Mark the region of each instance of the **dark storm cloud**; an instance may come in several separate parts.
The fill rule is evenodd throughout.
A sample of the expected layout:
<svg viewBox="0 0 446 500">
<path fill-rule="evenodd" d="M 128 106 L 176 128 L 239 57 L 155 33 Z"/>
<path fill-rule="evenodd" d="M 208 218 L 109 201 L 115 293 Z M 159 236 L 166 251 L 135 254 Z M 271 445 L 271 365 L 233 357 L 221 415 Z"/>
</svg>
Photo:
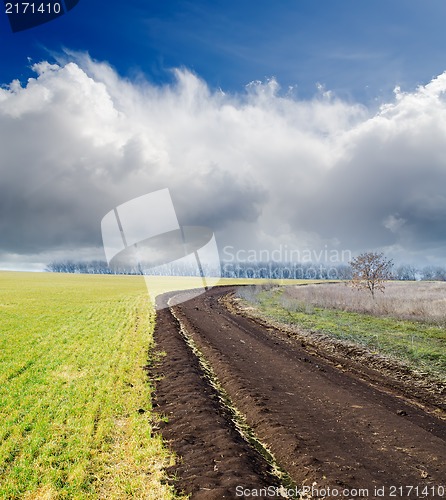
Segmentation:
<svg viewBox="0 0 446 500">
<path fill-rule="evenodd" d="M 445 258 L 446 235 L 443 229 L 446 212 L 446 129 L 445 74 L 408 94 L 397 89 L 394 100 L 374 113 L 359 105 L 341 101 L 320 87 L 313 100 L 302 101 L 291 95 L 283 95 L 274 79 L 249 84 L 242 95 L 225 95 L 222 91 L 212 92 L 202 80 L 186 70 L 176 71 L 176 83 L 160 87 L 121 79 L 109 66 L 84 58 L 61 66 L 44 63 L 34 66 L 38 76 L 23 87 L 16 81 L 0 90 L 0 209 L 1 253 L 3 262 L 32 261 L 44 262 L 56 255 L 102 256 L 100 226 L 101 218 L 114 207 L 137 196 L 166 187 L 170 189 L 181 223 L 207 225 L 219 236 L 219 243 L 245 248 L 273 249 L 282 244 L 298 248 L 349 248 L 352 252 L 378 248 L 401 255 L 405 252 L 413 258 Z"/>
</svg>

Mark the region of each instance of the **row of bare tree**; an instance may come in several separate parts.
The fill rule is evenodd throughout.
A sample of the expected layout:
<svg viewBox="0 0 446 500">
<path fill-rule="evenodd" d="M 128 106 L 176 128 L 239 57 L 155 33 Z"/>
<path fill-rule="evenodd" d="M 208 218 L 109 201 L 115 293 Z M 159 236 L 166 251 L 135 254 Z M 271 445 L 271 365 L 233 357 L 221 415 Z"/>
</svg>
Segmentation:
<svg viewBox="0 0 446 500">
<path fill-rule="evenodd" d="M 326 264 L 305 262 L 301 263 L 292 262 L 286 263 L 270 262 L 266 263 L 258 262 L 221 262 L 221 276 L 230 278 L 303 279 L 334 279 L 349 280 L 353 278 L 352 264 Z M 92 261 L 67 261 L 57 261 L 49 263 L 46 269 L 49 272 L 87 274 L 141 274 L 141 268 L 110 268 L 105 261 L 98 260 Z M 402 265 L 391 267 L 390 279 L 411 281 L 421 280 L 446 281 L 446 268 L 439 266 L 428 266 L 421 268 L 411 265 Z M 165 271 L 177 275 L 191 275 L 196 271 L 183 266 Z M 150 270 L 144 272 L 149 275 Z M 369 251 L 368 255 L 374 254 Z"/>
</svg>

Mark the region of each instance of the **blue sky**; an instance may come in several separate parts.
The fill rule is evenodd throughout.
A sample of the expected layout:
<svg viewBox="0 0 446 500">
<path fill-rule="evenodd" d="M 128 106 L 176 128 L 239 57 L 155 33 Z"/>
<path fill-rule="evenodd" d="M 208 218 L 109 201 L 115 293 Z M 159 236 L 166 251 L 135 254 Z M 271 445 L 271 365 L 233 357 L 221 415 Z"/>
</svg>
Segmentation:
<svg viewBox="0 0 446 500">
<path fill-rule="evenodd" d="M 215 232 L 220 250 L 230 247 L 254 254 L 284 248 L 315 252 L 348 250 L 353 255 L 366 250 L 382 250 L 399 262 L 442 266 L 446 260 L 446 98 L 446 42 L 444 28 L 445 0 L 252 0 L 178 1 L 131 0 L 126 2 L 82 0 L 64 16 L 26 31 L 12 33 L 5 14 L 0 16 L 0 268 L 41 269 L 51 260 L 104 258 L 100 229 L 102 217 L 118 205 L 158 189 L 169 189 L 183 222 L 208 226 Z"/>
<path fill-rule="evenodd" d="M 27 77 L 28 56 L 36 62 L 64 49 L 89 52 L 92 58 L 110 63 L 122 75 L 134 78 L 139 74 L 155 82 L 165 82 L 171 78 L 169 69 L 184 66 L 199 74 L 212 87 L 220 87 L 225 91 L 240 91 L 248 82 L 275 76 L 284 88 L 295 85 L 302 96 L 312 95 L 317 82 L 347 98 L 364 101 L 386 97 L 396 84 L 409 89 L 428 80 L 444 70 L 446 4 L 441 0 L 429 0 L 422 3 L 418 0 L 310 0 L 260 0 L 174 1 L 132 0 L 124 2 L 108 1 L 88 0 L 81 0 L 73 10 L 59 19 L 24 32 L 11 34 L 4 14 L 1 18 L 0 81 L 6 83 L 18 76 Z"/>
</svg>

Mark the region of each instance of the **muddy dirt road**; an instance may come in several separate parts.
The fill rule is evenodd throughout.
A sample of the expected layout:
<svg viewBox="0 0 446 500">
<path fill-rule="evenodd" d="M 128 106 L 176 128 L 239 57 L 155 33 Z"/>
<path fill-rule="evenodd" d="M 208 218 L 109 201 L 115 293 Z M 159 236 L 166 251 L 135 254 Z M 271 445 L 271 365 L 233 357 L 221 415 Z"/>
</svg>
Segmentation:
<svg viewBox="0 0 446 500">
<path fill-rule="evenodd" d="M 281 481 L 257 450 L 241 438 L 232 421 L 233 415 L 222 403 L 217 390 L 210 384 L 185 338 L 199 350 L 233 404 L 244 417 L 258 439 L 271 451 L 280 467 L 287 472 L 295 486 L 290 495 L 304 486 L 312 488 L 312 498 L 446 498 L 446 421 L 436 416 L 442 413 L 433 403 L 419 395 L 414 400 L 376 370 L 342 357 L 329 356 L 281 331 L 229 311 L 221 299 L 230 292 L 230 288 L 215 288 L 200 297 L 158 312 L 155 340 L 166 356 L 152 370 L 152 375 L 161 377 L 156 386 L 157 411 L 168 416 L 169 422 L 163 426 L 161 432 L 182 459 L 174 469 L 177 489 L 192 494 L 192 498 L 245 498 L 273 494 Z"/>
</svg>

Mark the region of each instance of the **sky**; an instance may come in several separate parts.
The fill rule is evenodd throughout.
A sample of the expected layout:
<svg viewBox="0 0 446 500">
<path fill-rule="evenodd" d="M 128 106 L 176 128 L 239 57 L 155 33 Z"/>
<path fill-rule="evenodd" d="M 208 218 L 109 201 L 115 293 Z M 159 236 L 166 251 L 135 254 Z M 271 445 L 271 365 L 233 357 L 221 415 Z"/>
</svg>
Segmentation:
<svg viewBox="0 0 446 500">
<path fill-rule="evenodd" d="M 162 1 L 144 0 L 114 1 L 82 0 L 68 12 L 55 20 L 14 33 L 4 12 L 0 16 L 0 269 L 43 269 L 50 261 L 104 259 L 100 221 L 113 208 L 146 193 L 169 188 L 180 223 L 206 226 L 214 232 L 221 257 L 267 255 L 281 249 L 357 255 L 364 251 L 382 251 L 402 264 L 444 265 L 446 261 L 446 67 L 445 2 L 441 0 L 326 0 Z M 141 217 L 161 217 L 154 212 Z"/>
</svg>

